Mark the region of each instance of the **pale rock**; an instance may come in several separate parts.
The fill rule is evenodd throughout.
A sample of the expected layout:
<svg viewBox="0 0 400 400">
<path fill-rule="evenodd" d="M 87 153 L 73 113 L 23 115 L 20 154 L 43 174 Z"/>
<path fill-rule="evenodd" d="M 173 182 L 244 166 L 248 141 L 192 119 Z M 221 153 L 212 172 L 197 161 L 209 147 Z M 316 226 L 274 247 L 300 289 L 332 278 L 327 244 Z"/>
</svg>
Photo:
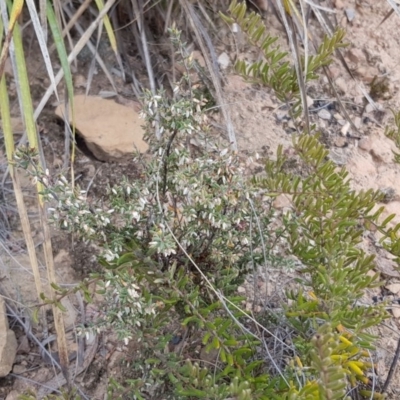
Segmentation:
<svg viewBox="0 0 400 400">
<path fill-rule="evenodd" d="M 16 339 L 15 334 L 9 327 L 6 311 L 6 306 L 3 298 L 0 296 L 0 377 L 4 377 L 8 375 L 12 369 L 13 364 L 15 359 L 18 345 Z"/>
<path fill-rule="evenodd" d="M 30 350 L 29 340 L 26 334 L 19 339 L 20 342 L 17 351 L 18 354 L 29 354 Z"/>
<path fill-rule="evenodd" d="M 363 105 L 364 103 L 364 96 L 360 95 L 361 96 L 355 96 L 353 100 L 355 104 L 359 105 Z"/>
<path fill-rule="evenodd" d="M 11 390 L 8 394 L 6 398 L 4 399 L 7 400 L 18 400 L 20 398 L 21 394 L 21 393 L 16 390 Z"/>
<path fill-rule="evenodd" d="M 360 63 L 361 61 L 365 61 L 366 57 L 362 50 L 358 48 L 352 48 L 354 49 L 350 49 L 346 54 L 347 58 L 352 62 L 356 64 Z"/>
<path fill-rule="evenodd" d="M 368 135 L 367 137 L 363 137 L 358 143 L 358 148 L 359 148 L 364 151 L 368 152 L 371 150 L 372 146 L 372 141 L 370 137 Z"/>
<path fill-rule="evenodd" d="M 26 366 L 19 364 L 15 364 L 17 365 L 14 365 L 13 369 L 13 373 L 19 375 L 17 374 L 21 374 L 25 372 L 26 370 Z"/>
<path fill-rule="evenodd" d="M 353 21 L 356 15 L 356 13 L 354 9 L 350 8 L 346 9 L 345 8 L 345 13 L 348 21 L 351 22 Z"/>
<path fill-rule="evenodd" d="M 313 100 L 310 96 L 306 96 L 307 106 L 310 107 L 314 104 L 314 98 Z"/>
<path fill-rule="evenodd" d="M 95 96 L 90 96 L 78 95 L 74 97 L 74 108 L 75 110 L 74 121 L 76 128 L 85 141 L 86 145 L 96 158 L 103 161 L 120 161 L 133 156 L 135 150 L 142 152 L 147 151 L 148 145 L 144 142 L 143 137 L 144 131 L 142 127 L 143 122 L 136 111 L 131 108 L 118 104 L 112 100 L 108 100 Z M 56 115 L 63 119 L 64 113 L 64 104 L 57 106 Z M 70 111 L 69 113 L 70 123 L 72 123 L 72 116 Z"/>
<path fill-rule="evenodd" d="M 257 305 L 255 306 L 253 311 L 256 313 L 260 313 L 262 311 L 262 307 L 259 305 Z"/>
<path fill-rule="evenodd" d="M 273 207 L 277 209 L 281 209 L 290 207 L 292 203 L 291 201 L 291 197 L 288 195 L 284 194 L 280 194 L 274 199 L 273 203 Z"/>
<path fill-rule="evenodd" d="M 377 276 L 379 279 L 379 273 L 377 273 L 377 272 L 373 270 L 369 270 L 367 273 L 367 276 L 372 277 L 373 277 Z"/>
<path fill-rule="evenodd" d="M 342 9 L 344 8 L 344 4 L 342 0 L 335 0 L 334 5 L 336 9 Z"/>
<path fill-rule="evenodd" d="M 196 60 L 199 65 L 204 68 L 206 67 L 206 64 L 203 56 L 201 52 L 197 50 L 196 50 L 192 52 L 192 56 L 194 60 Z"/>
<path fill-rule="evenodd" d="M 347 121 L 343 127 L 341 128 L 341 132 L 342 136 L 346 136 L 350 128 L 350 123 Z"/>
<path fill-rule="evenodd" d="M 362 122 L 361 118 L 359 117 L 355 117 L 354 122 L 355 127 L 358 129 L 360 129 Z"/>
<path fill-rule="evenodd" d="M 338 89 L 343 93 L 347 93 L 349 85 L 348 84 L 343 77 L 340 77 L 335 80 L 335 83 Z"/>
<path fill-rule="evenodd" d="M 400 293 L 400 283 L 393 283 L 395 284 L 391 284 L 384 287 L 392 293 L 396 295 L 396 294 Z"/>
<path fill-rule="evenodd" d="M 74 86 L 77 88 L 86 88 L 87 84 L 87 80 L 86 79 L 83 75 L 77 74 L 74 77 Z"/>
<path fill-rule="evenodd" d="M 391 310 L 394 317 L 395 318 L 400 318 L 400 307 L 393 307 Z"/>
<path fill-rule="evenodd" d="M 246 292 L 246 288 L 242 286 L 240 286 L 237 288 L 237 292 L 241 294 L 247 293 Z"/>
<path fill-rule="evenodd" d="M 319 118 L 320 118 L 324 120 L 330 120 L 332 116 L 330 112 L 324 108 L 320 110 L 319 110 L 317 114 L 318 114 Z"/>
<path fill-rule="evenodd" d="M 225 69 L 229 66 L 231 61 L 230 60 L 229 56 L 224 52 L 220 54 L 217 60 L 218 64 L 220 65 L 221 69 Z"/>
<path fill-rule="evenodd" d="M 347 145 L 347 141 L 346 138 L 338 136 L 339 137 L 336 137 L 334 141 L 334 145 L 337 147 L 345 147 Z"/>
<path fill-rule="evenodd" d="M 343 120 L 343 117 L 340 115 L 342 114 L 336 113 L 332 116 L 337 120 Z"/>
</svg>

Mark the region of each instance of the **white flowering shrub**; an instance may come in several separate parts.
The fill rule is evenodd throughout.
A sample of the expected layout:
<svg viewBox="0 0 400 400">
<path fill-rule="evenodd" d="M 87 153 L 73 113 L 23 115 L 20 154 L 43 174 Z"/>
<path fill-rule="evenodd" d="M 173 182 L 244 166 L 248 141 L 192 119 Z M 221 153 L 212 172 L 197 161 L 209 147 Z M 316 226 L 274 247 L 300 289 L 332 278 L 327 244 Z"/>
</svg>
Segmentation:
<svg viewBox="0 0 400 400">
<path fill-rule="evenodd" d="M 193 386 L 184 384 L 192 374 L 198 374 L 196 365 L 181 363 L 184 359 L 165 351 L 176 338 L 176 325 L 195 337 L 201 338 L 206 350 L 219 349 L 222 362 L 245 366 L 255 352 L 254 339 L 247 340 L 235 323 L 244 316 L 235 307 L 240 306 L 242 299 L 237 297 L 237 287 L 244 279 L 249 270 L 253 271 L 260 263 L 281 261 L 271 257 L 271 248 L 279 237 L 279 231 L 270 229 L 272 215 L 264 191 L 251 184 L 247 171 L 251 160 L 243 160 L 209 133 L 205 108 L 207 104 L 201 94 L 195 97 L 186 76 L 176 87 L 171 100 L 164 92 L 154 96 L 147 92 L 144 101 L 143 118 L 147 128 L 147 140 L 150 146 L 151 158 L 148 162 L 137 155 L 137 162 L 141 164 L 141 179 L 133 182 L 122 177 L 120 183 L 108 188 L 106 197 L 101 203 L 89 202 L 85 193 L 78 188 L 73 189 L 63 176 L 55 177 L 30 168 L 32 175 L 43 182 L 52 221 L 81 239 L 97 243 L 99 250 L 99 262 L 104 268 L 104 272 L 95 274 L 98 293 L 103 294 L 104 302 L 97 320 L 81 330 L 82 335 L 89 330 L 113 330 L 126 344 L 131 340 L 140 341 L 143 357 L 132 368 L 133 375 L 129 381 L 133 393 L 147 394 L 151 399 L 167 392 L 173 398 L 188 398 L 191 394 L 212 390 L 213 398 L 223 399 L 236 394 L 241 399 L 249 398 L 250 394 L 263 391 L 267 381 L 262 379 L 252 385 L 248 380 L 259 363 L 239 373 L 230 367 L 223 376 L 214 376 L 205 370 L 201 374 L 206 380 Z M 36 155 L 28 150 L 19 156 L 19 161 L 34 166 Z M 240 349 L 247 355 L 234 361 L 233 354 Z M 192 61 L 189 57 L 183 59 L 187 68 L 191 67 Z M 228 383 L 234 378 L 239 380 L 235 386 Z M 114 391 L 118 391 L 121 383 L 115 382 Z M 161 139 L 156 139 L 156 129 L 162 134 Z"/>
</svg>

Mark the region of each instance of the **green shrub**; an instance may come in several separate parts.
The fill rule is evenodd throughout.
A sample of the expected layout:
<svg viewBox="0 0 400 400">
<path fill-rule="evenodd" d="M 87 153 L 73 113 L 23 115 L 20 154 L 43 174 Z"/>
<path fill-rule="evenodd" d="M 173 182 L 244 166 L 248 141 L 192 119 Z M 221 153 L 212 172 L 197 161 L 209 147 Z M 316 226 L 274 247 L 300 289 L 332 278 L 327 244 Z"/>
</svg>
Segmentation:
<svg viewBox="0 0 400 400">
<path fill-rule="evenodd" d="M 265 174 L 250 181 L 246 176 L 246 166 L 239 156 L 223 146 L 207 131 L 206 101 L 201 97 L 195 97 L 187 74 L 178 84 L 171 99 L 164 93 L 154 96 L 146 94 L 144 113 L 152 156 L 150 161 L 138 158 L 142 165 L 142 179 L 133 183 L 123 179 L 120 184 L 109 188 L 107 200 L 101 204 L 88 204 L 83 192 L 72 190 L 64 178 L 52 179 L 33 170 L 32 174 L 45 183 L 47 199 L 56 203 L 52 211 L 53 220 L 79 237 L 99 243 L 102 249 L 100 260 L 105 272 L 96 275 L 99 291 L 105 298 L 102 318 L 88 330 L 113 329 L 127 344 L 131 339 L 140 342 L 140 354 L 129 362 L 130 376 L 110 382 L 108 398 L 222 399 L 269 399 L 290 400 L 345 399 L 350 388 L 362 395 L 379 397 L 380 393 L 371 393 L 367 373 L 373 367 L 370 354 L 374 341 L 369 329 L 387 317 L 383 307 L 358 303 L 365 290 L 380 285 L 374 270 L 373 256 L 360 248 L 363 232 L 373 224 L 384 234 L 385 247 L 398 256 L 400 246 L 396 236 L 400 226 L 388 230 L 387 225 L 392 217 L 380 222 L 381 209 L 375 211 L 376 202 L 381 199 L 381 194 L 373 191 L 359 192 L 352 190 L 345 169 L 338 169 L 328 158 L 328 153 L 316 136 L 307 133 L 294 137 L 291 157 L 279 149 L 275 160 L 266 160 Z M 242 309 L 242 299 L 236 295 L 238 286 L 261 265 L 289 266 L 289 256 L 299 261 L 297 285 L 287 295 L 290 300 L 276 310 L 266 309 L 255 318 Z M 337 35 L 331 42 L 325 41 L 310 70 L 313 75 L 339 43 Z M 272 208 L 272 200 L 282 193 L 291 196 L 292 204 L 289 211 L 281 214 Z M 179 54 L 189 72 L 192 60 L 184 55 L 178 32 L 172 32 Z M 27 151 L 19 156 L 26 166 L 35 165 L 35 155 Z M 291 340 L 282 341 L 276 333 L 289 329 Z M 277 49 L 273 54 L 274 65 L 286 56 Z M 156 140 L 152 132 L 155 125 L 163 132 L 162 140 Z M 290 97 L 281 99 L 291 102 L 298 91 L 293 82 Z M 254 73 L 252 77 L 267 85 L 274 81 L 262 78 Z M 294 73 L 289 64 L 284 64 L 282 73 Z M 277 342 L 282 348 L 280 355 L 272 349 Z M 236 21 L 248 25 L 243 13 Z M 202 349 L 210 353 L 211 361 L 205 359 Z M 272 85 L 273 89 L 286 91 L 287 87 Z M 253 30 L 261 20 L 255 20 Z"/>
</svg>

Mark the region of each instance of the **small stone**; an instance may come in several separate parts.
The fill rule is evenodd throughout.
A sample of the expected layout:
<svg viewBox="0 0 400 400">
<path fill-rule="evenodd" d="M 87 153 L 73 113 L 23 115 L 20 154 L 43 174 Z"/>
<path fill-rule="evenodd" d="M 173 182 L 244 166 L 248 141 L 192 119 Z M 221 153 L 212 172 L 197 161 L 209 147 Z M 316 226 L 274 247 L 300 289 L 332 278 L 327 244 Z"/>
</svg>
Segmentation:
<svg viewBox="0 0 400 400">
<path fill-rule="evenodd" d="M 346 93 L 348 90 L 348 84 L 343 77 L 338 77 L 335 82 L 337 87 L 342 93 Z"/>
<path fill-rule="evenodd" d="M 358 105 L 363 105 L 364 103 L 364 96 L 355 96 L 353 99 L 354 103 Z"/>
<path fill-rule="evenodd" d="M 355 117 L 354 122 L 355 127 L 358 129 L 360 129 L 362 122 L 361 118 L 359 117 Z"/>
<path fill-rule="evenodd" d="M 284 194 L 280 194 L 274 199 L 273 203 L 273 207 L 277 209 L 281 209 L 286 208 L 291 206 L 291 199 L 288 195 Z"/>
<path fill-rule="evenodd" d="M 21 374 L 25 372 L 26 371 L 26 367 L 20 364 L 17 364 L 13 366 L 13 373 L 16 374 Z"/>
<path fill-rule="evenodd" d="M 262 311 L 262 307 L 260 305 L 256 305 L 254 308 L 254 312 L 256 313 L 260 313 Z"/>
<path fill-rule="evenodd" d="M 4 299 L 0 295 L 0 377 L 4 377 L 9 374 L 12 369 L 13 364 L 16 356 L 17 346 L 17 341 L 14 333 L 9 327 Z"/>
<path fill-rule="evenodd" d="M 343 120 L 343 116 L 342 118 L 341 114 L 337 113 L 336 112 L 333 116 L 337 121 L 342 120 Z"/>
<path fill-rule="evenodd" d="M 148 144 L 143 140 L 144 130 L 142 127 L 143 122 L 138 113 L 130 107 L 125 106 L 118 104 L 114 101 L 104 99 L 98 96 L 75 95 L 74 100 L 74 108 L 75 110 L 74 121 L 72 121 L 72 113 L 69 112 L 70 123 L 74 122 L 77 129 L 84 140 L 88 148 L 97 159 L 103 161 L 119 161 L 132 158 L 135 151 L 146 152 L 148 148 Z M 56 108 L 56 115 L 64 120 L 64 105 L 62 104 Z"/>
<path fill-rule="evenodd" d="M 86 88 L 87 84 L 86 78 L 82 75 L 78 74 L 74 76 L 74 84 L 76 88 Z"/>
<path fill-rule="evenodd" d="M 341 0 L 335 0 L 334 5 L 336 9 L 343 9 L 344 7 L 343 1 Z"/>
<path fill-rule="evenodd" d="M 310 98 L 312 97 L 307 96 L 306 98 L 307 104 L 308 107 L 312 107 L 312 106 L 314 103 L 314 99 Z"/>
<path fill-rule="evenodd" d="M 356 13 L 354 9 L 350 8 L 346 9 L 345 8 L 345 13 L 348 21 L 351 22 L 353 21 L 356 15 Z"/>
<path fill-rule="evenodd" d="M 279 111 L 277 112 L 276 113 L 276 117 L 279 122 L 286 120 L 290 119 L 289 118 L 288 113 L 284 111 Z"/>
<path fill-rule="evenodd" d="M 25 335 L 20 338 L 20 343 L 17 350 L 17 354 L 28 354 L 30 351 L 30 347 L 28 337 Z"/>
<path fill-rule="evenodd" d="M 364 137 L 358 142 L 358 146 L 360 149 L 365 151 L 368 152 L 371 150 L 372 146 L 372 141 L 370 137 Z"/>
<path fill-rule="evenodd" d="M 341 132 L 342 136 L 347 136 L 348 130 L 349 132 L 350 125 L 351 124 L 347 121 L 343 127 L 341 128 Z"/>
<path fill-rule="evenodd" d="M 242 286 L 240 286 L 237 288 L 237 292 L 241 294 L 247 293 L 246 292 L 246 288 Z"/>
<path fill-rule="evenodd" d="M 355 48 L 351 49 L 346 53 L 347 58 L 352 62 L 356 64 L 357 64 L 361 61 L 365 61 L 365 56 L 361 49 Z"/>
<path fill-rule="evenodd" d="M 347 140 L 343 137 L 342 137 L 338 136 L 340 137 L 336 137 L 334 141 L 334 145 L 337 147 L 345 147 L 347 144 Z"/>
<path fill-rule="evenodd" d="M 226 69 L 230 64 L 230 59 L 228 55 L 224 52 L 222 53 L 221 53 L 217 60 L 218 64 L 220 65 L 221 69 Z"/>
<path fill-rule="evenodd" d="M 397 294 L 400 292 L 400 283 L 394 283 L 396 284 L 391 284 L 384 287 L 392 293 L 396 295 Z"/>
<path fill-rule="evenodd" d="M 324 108 L 319 111 L 318 112 L 319 119 L 320 118 L 324 120 L 330 120 L 332 116 L 330 112 Z"/>
<path fill-rule="evenodd" d="M 8 394 L 6 398 L 6 400 L 18 400 L 20 398 L 21 394 L 19 391 L 15 390 L 11 390 Z"/>
<path fill-rule="evenodd" d="M 200 66 L 204 68 L 206 67 L 206 64 L 203 56 L 201 52 L 197 50 L 194 50 L 192 54 L 193 59 L 197 61 Z"/>
<path fill-rule="evenodd" d="M 400 318 L 400 307 L 393 307 L 391 310 L 394 317 L 395 318 Z"/>
<path fill-rule="evenodd" d="M 366 107 L 365 106 L 365 111 L 366 113 L 370 113 L 374 111 L 375 109 L 374 105 L 373 105 L 369 103 L 368 103 Z"/>
</svg>

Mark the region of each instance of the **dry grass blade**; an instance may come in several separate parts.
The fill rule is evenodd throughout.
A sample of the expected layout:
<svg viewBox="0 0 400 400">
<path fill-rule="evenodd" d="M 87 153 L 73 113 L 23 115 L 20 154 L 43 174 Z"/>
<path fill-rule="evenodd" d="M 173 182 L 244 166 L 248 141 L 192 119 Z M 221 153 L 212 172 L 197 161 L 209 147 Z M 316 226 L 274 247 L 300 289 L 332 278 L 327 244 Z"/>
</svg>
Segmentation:
<svg viewBox="0 0 400 400">
<path fill-rule="evenodd" d="M 216 99 L 217 103 L 220 108 L 226 124 L 230 144 L 233 150 L 237 150 L 237 142 L 228 107 L 224 102 L 223 93 L 221 86 L 221 79 L 219 73 L 218 66 L 216 58 L 215 51 L 210 38 L 207 32 L 197 16 L 191 3 L 186 0 L 180 0 L 181 5 L 186 14 L 197 40 L 199 46 L 205 59 L 206 64 L 215 90 Z"/>
<path fill-rule="evenodd" d="M 136 21 L 140 36 L 141 44 L 144 57 L 145 61 L 145 64 L 149 80 L 150 89 L 154 96 L 156 93 L 156 87 L 153 68 L 151 62 L 149 50 L 148 46 L 143 17 L 143 5 L 142 0 L 131 0 L 132 7 L 135 15 L 136 15 Z M 155 126 L 155 130 L 156 136 L 159 140 L 161 137 L 161 133 L 158 121 L 158 117 Z"/>
<path fill-rule="evenodd" d="M 33 0 L 25 0 L 29 10 L 30 16 L 35 32 L 36 37 L 41 50 L 48 77 L 49 77 L 54 92 L 58 101 L 59 98 L 55 81 L 53 68 L 47 46 L 47 18 L 46 21 L 46 30 L 43 29 L 42 21 L 39 20 L 36 9 L 35 4 Z M 46 8 L 43 9 L 46 11 Z"/>
<path fill-rule="evenodd" d="M 19 26 L 16 24 L 13 31 L 13 38 L 15 53 L 16 63 L 14 75 L 18 77 L 16 81 L 19 88 L 18 94 L 20 95 L 21 112 L 23 116 L 28 140 L 30 147 L 39 150 L 40 148 L 35 122 L 31 95 L 26 65 L 21 34 Z M 50 233 L 47 221 L 46 207 L 41 194 L 43 190 L 43 184 L 38 181 L 36 186 L 38 198 L 38 206 L 42 228 L 44 235 L 44 252 L 48 277 L 50 284 L 56 284 L 56 277 L 54 269 L 54 265 Z M 62 313 L 54 303 L 52 307 L 57 335 L 57 341 L 61 367 L 68 382 L 68 372 L 69 358 Z M 49 287 L 52 300 L 56 301 L 56 294 L 52 286 Z M 44 171 L 44 158 L 41 157 L 39 166 Z"/>
<path fill-rule="evenodd" d="M 286 31 L 289 41 L 290 46 L 294 60 L 295 67 L 299 86 L 303 112 L 305 123 L 306 131 L 310 133 L 310 127 L 308 107 L 307 100 L 307 92 L 305 80 L 303 72 L 303 68 L 300 55 L 300 52 L 297 41 L 297 34 L 295 30 L 295 23 L 292 17 L 294 7 L 289 2 L 284 0 L 283 5 L 281 1 L 277 1 L 278 9 Z M 305 38 L 309 35 L 306 33 Z M 304 27 L 306 31 L 307 33 L 306 27 Z"/>
<path fill-rule="evenodd" d="M 68 62 L 70 65 L 73 61 L 88 42 L 93 33 L 98 26 L 104 16 L 110 9 L 114 5 L 116 0 L 108 0 L 104 7 L 96 18 L 91 24 L 88 28 L 83 36 L 79 40 L 76 44 L 73 50 L 68 57 Z M 39 103 L 34 113 L 35 121 L 40 114 L 47 103 L 53 92 L 52 87 L 49 87 Z M 63 70 L 60 70 L 57 74 L 55 78 L 56 84 L 60 82 L 64 75 Z"/>
<path fill-rule="evenodd" d="M 9 20 L 8 18 L 7 7 L 5 2 L 0 2 L 0 6 L 2 17 L 2 21 L 5 28 L 7 32 L 1 51 L 0 56 L 0 79 L 3 75 L 5 63 L 7 59 L 10 45 L 12 39 L 13 29 L 22 11 L 24 0 L 16 0 L 13 4 Z"/>
<path fill-rule="evenodd" d="M 38 299 L 40 302 L 40 296 L 43 290 L 36 251 L 27 210 L 24 201 L 20 182 L 13 165 L 14 150 L 14 139 L 11 124 L 11 120 L 8 95 L 4 76 L 0 82 L 0 111 L 2 118 L 2 127 L 4 134 L 7 157 L 10 170 L 10 175 L 12 179 L 17 206 L 28 254 L 36 287 Z M 40 320 L 42 324 L 46 324 L 44 309 L 42 309 Z"/>
<path fill-rule="evenodd" d="M 396 12 L 397 15 L 400 16 L 400 4 L 398 0 L 387 0 L 387 1 L 392 8 L 393 11 Z"/>
</svg>

